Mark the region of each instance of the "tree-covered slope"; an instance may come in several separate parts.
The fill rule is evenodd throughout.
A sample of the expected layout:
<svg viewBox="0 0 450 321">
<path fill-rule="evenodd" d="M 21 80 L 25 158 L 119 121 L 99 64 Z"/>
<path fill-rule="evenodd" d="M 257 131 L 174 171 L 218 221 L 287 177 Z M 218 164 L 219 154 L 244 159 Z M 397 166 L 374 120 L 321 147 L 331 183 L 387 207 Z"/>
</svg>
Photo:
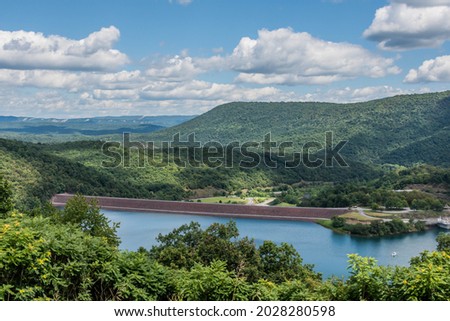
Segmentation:
<svg viewBox="0 0 450 321">
<path fill-rule="evenodd" d="M 393 97 L 364 103 L 350 104 L 306 103 L 233 103 L 220 106 L 207 113 L 178 126 L 151 134 L 150 138 L 156 140 L 169 139 L 170 135 L 179 132 L 183 135 L 193 133 L 203 142 L 214 140 L 226 143 L 234 141 L 262 141 L 266 133 L 271 132 L 273 141 L 289 141 L 303 143 L 314 141 L 324 144 L 325 132 L 333 131 L 336 140 L 348 140 L 342 151 L 348 167 L 340 166 L 309 168 L 303 164 L 289 169 L 284 166 L 285 159 L 279 155 L 272 155 L 276 167 L 266 166 L 262 161 L 254 168 L 243 168 L 240 163 L 249 159 L 237 151 L 232 166 L 210 167 L 206 164 L 195 167 L 181 167 L 172 162 L 161 165 L 146 162 L 143 167 L 139 163 L 139 152 L 135 149 L 130 149 L 130 166 L 104 167 L 102 162 L 110 160 L 102 151 L 103 141 L 69 142 L 57 144 L 36 144 L 0 139 L 0 173 L 12 183 L 18 199 L 31 203 L 47 199 L 56 193 L 67 192 L 94 195 L 168 199 L 177 200 L 194 195 L 195 191 L 210 188 L 218 192 L 235 192 L 244 189 L 296 183 L 303 181 L 330 182 L 367 181 L 382 176 L 381 164 L 402 164 L 409 165 L 421 162 L 441 166 L 448 166 L 450 162 L 450 128 L 450 92 Z M 155 151 L 156 162 L 165 156 L 161 151 Z M 260 154 L 260 160 L 267 160 L 267 154 Z M 132 136 L 131 140 L 139 140 L 138 136 Z"/>
<path fill-rule="evenodd" d="M 332 131 L 337 140 L 349 140 L 343 151 L 344 154 L 365 162 L 394 162 L 402 164 L 425 162 L 437 165 L 449 164 L 450 153 L 447 147 L 450 142 L 450 91 L 416 95 L 406 95 L 360 103 L 342 104 L 311 102 L 273 102 L 269 103 L 247 102 L 231 103 L 219 106 L 208 112 L 183 124 L 150 134 L 150 138 L 157 141 L 168 140 L 176 133 L 183 135 L 195 133 L 197 139 L 203 142 L 216 141 L 227 143 L 234 141 L 262 141 L 265 134 L 270 132 L 275 141 L 293 141 L 302 144 L 311 141 L 324 143 L 325 132 Z"/>
<path fill-rule="evenodd" d="M 235 192 L 244 189 L 276 185 L 283 183 L 291 184 L 301 181 L 347 181 L 357 179 L 366 180 L 380 176 L 380 171 L 362 163 L 350 162 L 350 167 L 316 168 L 308 168 L 301 166 L 289 169 L 279 164 L 278 168 L 271 168 L 263 165 L 253 168 L 243 168 L 238 166 L 241 159 L 237 156 L 232 168 L 203 166 L 197 167 L 181 167 L 172 162 L 157 165 L 147 162 L 143 166 L 139 166 L 139 153 L 136 149 L 131 149 L 129 166 L 120 165 L 116 167 L 103 166 L 103 162 L 110 160 L 102 152 L 102 142 L 87 141 L 83 142 L 68 142 L 60 144 L 38 144 L 0 139 L 0 175 L 9 180 L 13 186 L 18 204 L 25 209 L 33 208 L 57 193 L 79 193 L 90 195 L 178 200 L 195 195 L 196 190 L 210 189 L 212 193 Z M 154 156 L 158 159 L 163 156 L 158 152 Z"/>
</svg>

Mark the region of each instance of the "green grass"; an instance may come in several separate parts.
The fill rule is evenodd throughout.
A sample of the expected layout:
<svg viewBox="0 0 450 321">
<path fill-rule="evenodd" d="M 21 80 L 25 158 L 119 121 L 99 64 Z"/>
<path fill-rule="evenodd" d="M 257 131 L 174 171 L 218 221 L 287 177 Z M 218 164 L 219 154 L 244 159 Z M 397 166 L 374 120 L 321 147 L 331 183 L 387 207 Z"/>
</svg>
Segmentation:
<svg viewBox="0 0 450 321">
<path fill-rule="evenodd" d="M 342 234 L 349 234 L 348 232 L 341 228 L 336 228 L 332 226 L 332 221 L 330 220 L 316 220 L 315 222 L 323 227 L 327 228 L 335 232 Z"/>
<path fill-rule="evenodd" d="M 241 199 L 237 197 L 210 197 L 208 198 L 194 199 L 194 202 L 199 200 L 203 203 L 214 203 L 233 204 L 245 204 L 248 202 L 245 200 Z"/>
<path fill-rule="evenodd" d="M 342 217 L 346 219 L 350 219 L 359 221 L 364 222 L 378 220 L 377 218 L 367 217 L 361 215 L 360 213 L 356 212 L 350 212 L 339 216 Z"/>
<path fill-rule="evenodd" d="M 297 205 L 284 202 L 282 202 L 274 206 L 281 207 L 294 207 Z"/>
<path fill-rule="evenodd" d="M 394 218 L 397 216 L 395 215 L 394 215 L 386 213 L 382 213 L 371 211 L 366 211 L 366 214 L 372 217 L 376 218 L 380 218 L 387 219 Z"/>
</svg>

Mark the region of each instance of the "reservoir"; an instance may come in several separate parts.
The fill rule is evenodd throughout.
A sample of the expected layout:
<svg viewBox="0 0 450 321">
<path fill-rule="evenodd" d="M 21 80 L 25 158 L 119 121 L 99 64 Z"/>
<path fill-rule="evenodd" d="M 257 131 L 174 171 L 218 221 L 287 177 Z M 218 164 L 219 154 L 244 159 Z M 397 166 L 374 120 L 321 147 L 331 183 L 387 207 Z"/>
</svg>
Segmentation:
<svg viewBox="0 0 450 321">
<path fill-rule="evenodd" d="M 416 256 L 425 250 L 434 251 L 437 245 L 435 238 L 442 230 L 435 228 L 425 232 L 378 238 L 362 238 L 339 234 L 313 223 L 305 222 L 269 220 L 234 218 L 242 238 L 246 236 L 254 239 L 256 244 L 260 245 L 265 240 L 270 240 L 276 243 L 286 242 L 292 244 L 300 254 L 304 263 L 314 264 L 314 270 L 323 274 L 325 278 L 333 275 L 341 277 L 348 277 L 347 264 L 347 254 L 352 253 L 376 258 L 381 265 L 396 265 L 407 266 L 411 257 Z M 229 222 L 228 218 L 201 216 L 178 214 L 150 213 L 119 211 L 101 210 L 112 222 L 120 222 L 118 234 L 121 240 L 120 249 L 136 251 L 140 246 L 148 249 L 157 244 L 155 239 L 159 233 L 166 234 L 184 224 L 196 221 L 204 228 L 215 222 L 222 223 Z M 396 257 L 392 256 L 392 252 L 396 252 Z"/>
</svg>

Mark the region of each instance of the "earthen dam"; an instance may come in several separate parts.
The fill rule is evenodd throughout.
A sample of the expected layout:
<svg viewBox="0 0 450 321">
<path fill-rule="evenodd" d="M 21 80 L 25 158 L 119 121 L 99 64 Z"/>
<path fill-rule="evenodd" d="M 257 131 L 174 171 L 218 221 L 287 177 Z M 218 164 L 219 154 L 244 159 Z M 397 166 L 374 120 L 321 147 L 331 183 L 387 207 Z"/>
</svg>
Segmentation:
<svg viewBox="0 0 450 321">
<path fill-rule="evenodd" d="M 106 209 L 121 211 L 158 212 L 170 214 L 189 214 L 207 216 L 213 216 L 235 218 L 272 219 L 274 220 L 309 221 L 328 219 L 337 215 L 343 214 L 349 211 L 347 208 L 323 208 L 289 207 L 264 206 L 252 205 L 216 204 L 182 201 L 169 201 L 110 197 L 92 196 L 84 196 L 88 199 L 96 199 L 100 207 Z M 51 199 L 53 206 L 64 206 L 71 197 L 75 196 L 72 194 L 57 194 Z"/>
</svg>

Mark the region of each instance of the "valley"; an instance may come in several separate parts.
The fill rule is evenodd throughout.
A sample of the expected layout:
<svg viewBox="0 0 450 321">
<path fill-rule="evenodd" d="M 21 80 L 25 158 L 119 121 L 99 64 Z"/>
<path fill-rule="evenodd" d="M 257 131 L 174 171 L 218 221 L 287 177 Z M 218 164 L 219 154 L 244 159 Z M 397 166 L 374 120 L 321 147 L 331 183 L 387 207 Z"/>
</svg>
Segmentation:
<svg viewBox="0 0 450 321">
<path fill-rule="evenodd" d="M 321 256 L 302 248 L 295 234 L 283 232 L 288 230 L 324 236 L 328 239 L 311 249 L 326 245 L 346 254 L 354 247 L 366 253 L 395 245 L 398 252 L 417 254 L 424 250 L 432 250 L 435 236 L 439 247 L 446 250 L 446 236 L 428 225 L 447 215 L 450 193 L 449 145 L 450 139 L 448 124 L 450 91 L 430 94 L 401 96 L 354 104 L 302 103 L 232 103 L 219 106 L 195 118 L 174 118 L 170 128 L 157 127 L 152 119 L 144 124 L 133 118 L 106 118 L 85 127 L 68 120 L 54 127 L 47 124 L 55 120 L 31 120 L 31 126 L 21 124 L 26 120 L 4 119 L 0 129 L 0 169 L 4 235 L 14 243 L 17 235 L 44 235 L 50 241 L 62 235 L 70 242 L 103 242 L 101 247 L 116 251 L 116 258 L 103 261 L 124 270 L 122 260 L 136 260 L 148 267 L 134 272 L 138 275 L 159 269 L 167 282 L 167 274 L 197 273 L 197 269 L 212 269 L 217 273 L 234 274 L 247 290 L 242 299 L 377 299 L 411 298 L 392 289 L 393 279 L 413 277 L 416 268 L 440 259 L 445 252 L 421 253 L 409 266 L 405 260 L 395 268 L 378 265 L 374 259 L 351 254 L 334 258 L 337 265 L 348 259 L 350 266 L 347 274 L 342 268 L 332 269 Z M 356 295 L 352 289 L 362 284 L 355 278 L 380 271 L 380 279 L 393 295 Z M 173 289 L 183 284 L 175 280 L 161 284 L 161 292 L 144 291 L 141 297 L 121 292 L 110 297 L 99 293 L 89 298 L 146 298 L 169 299 L 181 293 Z M 252 226 L 277 227 L 281 234 L 272 234 L 281 244 L 240 236 L 234 221 L 246 228 Z M 148 220 L 156 220 L 166 235 L 157 232 L 156 241 L 148 241 Z M 324 280 L 311 264 L 303 262 L 299 252 L 316 262 L 329 279 Z M 213 223 L 204 230 L 197 223 L 184 221 L 191 218 L 202 222 L 212 218 L 223 223 Z M 44 284 L 42 289 L 22 299 L 54 295 Z M 262 295 L 259 291 L 268 291 L 261 278 L 273 282 L 275 293 Z M 112 288 L 117 289 L 128 272 L 114 275 Z M 122 249 L 135 251 L 138 241 L 143 243 L 136 252 L 124 252 L 118 248 L 121 241 L 128 245 Z M 287 296 L 283 294 L 291 286 L 302 294 Z M 76 251 L 101 251 L 92 244 Z M 336 247 L 336 240 L 352 244 L 344 249 Z M 269 264 L 272 256 L 281 259 L 276 267 Z M 335 281 L 335 273 L 348 276 L 347 280 Z M 383 263 L 394 262 L 385 255 L 377 255 Z M 301 291 L 291 283 L 308 282 Z M 20 293 L 13 292 L 5 298 L 20 299 Z M 176 222 L 185 222 L 179 228 L 168 230 Z M 309 227 L 293 221 L 308 221 Z M 308 234 L 306 243 L 316 238 Z M 131 227 L 121 229 L 121 222 Z M 193 280 L 194 276 L 189 274 L 185 280 Z M 410 288 L 403 283 L 404 292 Z M 424 293 L 421 298 L 430 298 Z"/>
</svg>

